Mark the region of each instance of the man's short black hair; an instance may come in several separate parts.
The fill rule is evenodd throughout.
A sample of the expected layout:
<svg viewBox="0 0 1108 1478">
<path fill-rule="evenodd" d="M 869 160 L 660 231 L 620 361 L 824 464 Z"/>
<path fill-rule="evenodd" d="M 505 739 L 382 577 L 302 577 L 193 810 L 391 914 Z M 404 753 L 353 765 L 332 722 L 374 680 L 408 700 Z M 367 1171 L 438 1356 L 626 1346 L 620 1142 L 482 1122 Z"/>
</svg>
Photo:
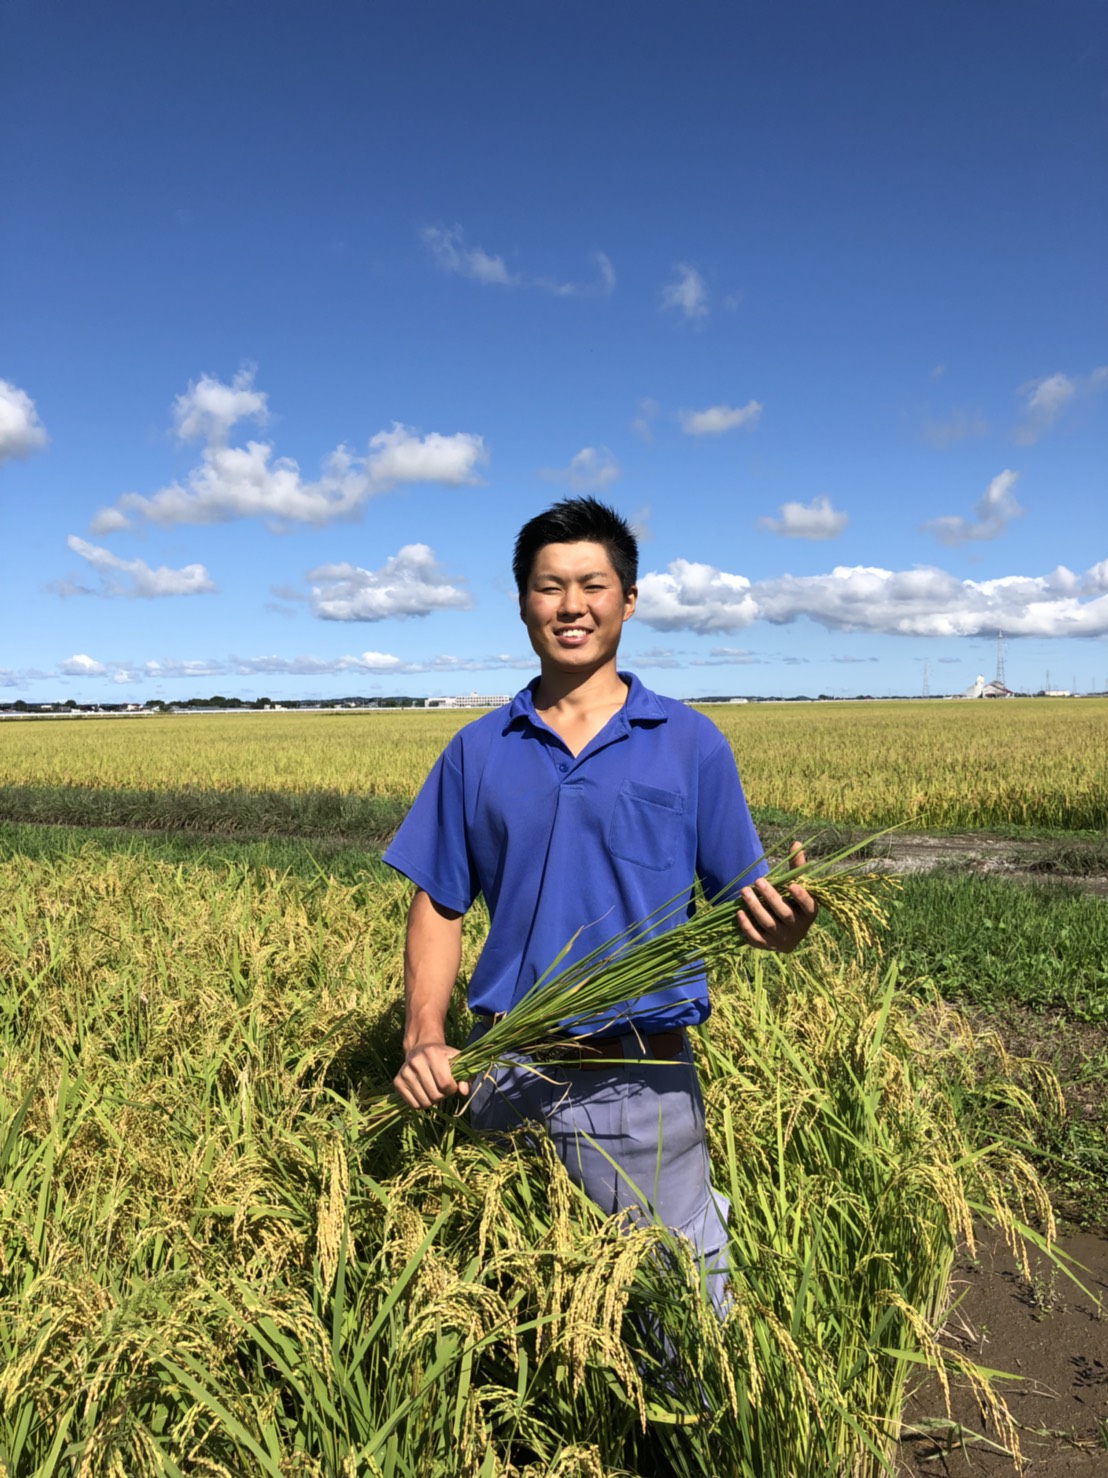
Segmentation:
<svg viewBox="0 0 1108 1478">
<path fill-rule="evenodd" d="M 515 542 L 512 568 L 520 598 L 524 598 L 534 561 L 540 549 L 549 544 L 585 542 L 597 543 L 605 547 L 625 597 L 637 581 L 638 543 L 630 524 L 614 510 L 593 497 L 566 498 L 530 520 L 521 528 Z"/>
</svg>

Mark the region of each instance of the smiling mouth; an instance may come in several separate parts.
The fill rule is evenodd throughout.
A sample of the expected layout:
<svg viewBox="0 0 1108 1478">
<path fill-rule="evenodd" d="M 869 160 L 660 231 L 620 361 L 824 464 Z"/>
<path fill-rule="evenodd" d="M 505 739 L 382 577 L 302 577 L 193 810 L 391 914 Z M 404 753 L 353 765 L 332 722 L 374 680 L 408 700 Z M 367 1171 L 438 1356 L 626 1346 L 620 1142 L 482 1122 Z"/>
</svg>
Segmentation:
<svg viewBox="0 0 1108 1478">
<path fill-rule="evenodd" d="M 557 640 L 574 644 L 578 643 L 586 639 L 591 634 L 586 628 L 572 627 L 556 629 L 555 634 Z"/>
</svg>

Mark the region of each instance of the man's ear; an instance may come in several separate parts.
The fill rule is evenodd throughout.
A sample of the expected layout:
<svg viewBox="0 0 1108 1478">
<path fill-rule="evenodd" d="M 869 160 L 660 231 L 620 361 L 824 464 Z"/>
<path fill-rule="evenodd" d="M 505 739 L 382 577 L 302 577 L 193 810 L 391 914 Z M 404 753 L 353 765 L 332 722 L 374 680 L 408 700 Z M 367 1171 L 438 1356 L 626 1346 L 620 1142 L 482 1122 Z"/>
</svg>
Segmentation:
<svg viewBox="0 0 1108 1478">
<path fill-rule="evenodd" d="M 636 585 L 632 585 L 627 592 L 624 598 L 625 602 L 623 617 L 624 622 L 634 613 L 638 592 Z"/>
<path fill-rule="evenodd" d="M 520 619 L 526 624 L 525 601 L 525 597 L 521 594 L 518 598 L 518 604 Z"/>
</svg>

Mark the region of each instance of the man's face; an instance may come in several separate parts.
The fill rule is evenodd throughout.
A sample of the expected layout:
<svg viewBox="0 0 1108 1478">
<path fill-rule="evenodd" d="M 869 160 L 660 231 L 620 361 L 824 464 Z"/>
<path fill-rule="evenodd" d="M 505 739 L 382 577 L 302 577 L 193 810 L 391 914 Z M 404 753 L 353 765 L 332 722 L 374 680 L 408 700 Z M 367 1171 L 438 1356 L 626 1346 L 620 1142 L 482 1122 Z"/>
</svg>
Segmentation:
<svg viewBox="0 0 1108 1478">
<path fill-rule="evenodd" d="M 620 581 L 604 545 L 590 542 L 551 543 L 538 550 L 519 609 L 533 647 L 543 664 L 566 670 L 593 671 L 615 657 L 623 624 L 633 612 L 637 593 L 633 586 L 625 598 Z"/>
</svg>

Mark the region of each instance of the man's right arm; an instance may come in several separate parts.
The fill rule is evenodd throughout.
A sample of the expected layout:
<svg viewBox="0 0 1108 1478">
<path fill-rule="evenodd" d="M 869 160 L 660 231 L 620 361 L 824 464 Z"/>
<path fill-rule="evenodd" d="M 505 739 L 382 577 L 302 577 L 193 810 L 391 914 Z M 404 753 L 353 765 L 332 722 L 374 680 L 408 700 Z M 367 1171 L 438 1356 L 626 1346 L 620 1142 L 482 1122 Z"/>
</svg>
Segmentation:
<svg viewBox="0 0 1108 1478">
<path fill-rule="evenodd" d="M 413 1107 L 425 1108 L 455 1092 L 468 1092 L 468 1085 L 455 1083 L 449 1066 L 458 1049 L 445 1045 L 444 1034 L 446 1015 L 461 962 L 462 915 L 435 902 L 423 889 L 417 889 L 409 910 L 405 943 L 404 964 L 406 1015 L 403 1043 L 406 1058 L 393 1083 L 398 1094 Z"/>
</svg>

